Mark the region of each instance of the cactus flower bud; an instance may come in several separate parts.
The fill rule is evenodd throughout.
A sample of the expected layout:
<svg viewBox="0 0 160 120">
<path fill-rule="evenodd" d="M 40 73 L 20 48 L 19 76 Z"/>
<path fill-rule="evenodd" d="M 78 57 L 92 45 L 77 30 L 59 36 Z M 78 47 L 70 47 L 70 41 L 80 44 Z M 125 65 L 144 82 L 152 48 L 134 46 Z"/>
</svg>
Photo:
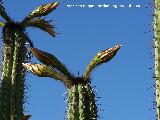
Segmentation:
<svg viewBox="0 0 160 120">
<path fill-rule="evenodd" d="M 34 74 L 40 77 L 48 77 L 63 81 L 64 82 L 66 82 L 67 78 L 67 77 L 56 70 L 53 69 L 49 66 L 48 66 L 41 64 L 36 64 L 26 63 L 22 63 L 22 64 L 26 69 L 30 71 Z"/>
<path fill-rule="evenodd" d="M 117 52 L 121 47 L 123 45 L 115 45 L 114 47 L 104 50 L 98 53 L 97 54 L 90 63 L 87 67 L 87 68 L 83 76 L 86 81 L 88 78 L 89 78 L 92 71 L 95 67 L 101 64 L 105 63 L 109 61 L 115 56 Z"/>
<path fill-rule="evenodd" d="M 39 7 L 30 13 L 27 17 L 29 17 L 31 19 L 32 18 L 44 16 L 48 15 L 49 13 L 56 9 L 59 4 L 59 2 L 51 2 L 53 3 L 43 5 Z"/>
<path fill-rule="evenodd" d="M 53 55 L 49 53 L 42 51 L 43 50 L 39 50 L 36 48 L 32 48 L 31 46 L 30 50 L 35 57 L 44 64 L 48 66 L 50 66 L 55 69 L 56 69 L 60 72 L 67 76 L 67 77 L 71 77 L 71 73 L 69 73 L 69 72 L 65 66 L 59 61 L 61 60 L 59 60 Z"/>
</svg>

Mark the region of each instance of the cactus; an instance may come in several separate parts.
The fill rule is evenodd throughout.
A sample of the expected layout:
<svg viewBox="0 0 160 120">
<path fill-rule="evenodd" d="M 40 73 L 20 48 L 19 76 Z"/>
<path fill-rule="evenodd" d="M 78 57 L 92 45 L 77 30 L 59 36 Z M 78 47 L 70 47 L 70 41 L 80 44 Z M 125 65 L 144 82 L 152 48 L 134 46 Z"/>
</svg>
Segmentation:
<svg viewBox="0 0 160 120">
<path fill-rule="evenodd" d="M 154 42 L 155 46 L 154 44 L 155 54 L 155 72 L 156 88 L 156 102 L 157 116 L 157 120 L 160 120 L 160 52 L 159 54 L 160 46 L 160 18 L 159 20 L 160 16 L 160 0 L 155 0 L 155 7 L 154 11 L 155 9 L 154 13 L 155 11 L 154 20 L 154 32 L 155 30 L 154 37 Z"/>
<path fill-rule="evenodd" d="M 23 66 L 34 74 L 40 77 L 48 77 L 53 78 L 57 80 L 59 80 L 64 83 L 67 88 L 68 92 L 68 107 L 67 114 L 66 118 L 69 120 L 97 120 L 98 116 L 98 109 L 96 103 L 96 98 L 95 93 L 91 85 L 90 76 L 91 72 L 98 66 L 102 64 L 111 60 L 116 54 L 119 49 L 120 49 L 121 45 L 116 45 L 112 48 L 110 48 L 102 51 L 97 54 L 90 63 L 87 67 L 85 72 L 84 73 L 81 77 L 77 77 L 70 73 L 64 65 L 64 64 L 59 61 L 55 56 L 41 50 L 36 49 L 38 48 L 32 48 L 31 46 L 30 50 L 35 57 L 38 57 L 36 58 L 44 64 L 41 64 L 23 63 Z"/>
<path fill-rule="evenodd" d="M 7 14 L 4 7 L 0 4 L 0 16 L 6 21 L 4 22 L 0 21 L 0 26 L 2 27 L 3 49 L 3 53 L 2 74 L 1 82 L 0 95 L 0 120 L 20 120 L 25 119 L 25 120 L 29 119 L 30 115 L 24 115 L 23 110 L 24 94 L 25 70 L 22 65 L 22 63 L 26 62 L 27 48 L 26 50 L 25 44 L 26 42 L 30 43 L 30 46 L 34 46 L 32 42 L 27 35 L 25 31 L 26 27 L 35 27 L 45 31 L 54 37 L 55 37 L 56 34 L 54 30 L 53 31 L 54 26 L 44 19 L 40 18 L 47 15 L 51 12 L 56 9 L 59 4 L 58 2 L 54 2 L 52 3 L 43 5 L 39 7 L 28 15 L 24 20 L 20 22 L 16 22 L 11 19 Z"/>
</svg>

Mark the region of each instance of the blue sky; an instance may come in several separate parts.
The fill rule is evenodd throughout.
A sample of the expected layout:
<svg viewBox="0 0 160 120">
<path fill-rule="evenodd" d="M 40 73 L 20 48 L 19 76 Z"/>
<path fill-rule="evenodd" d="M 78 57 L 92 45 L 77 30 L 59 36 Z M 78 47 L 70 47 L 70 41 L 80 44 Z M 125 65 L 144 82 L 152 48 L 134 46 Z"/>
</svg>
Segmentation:
<svg viewBox="0 0 160 120">
<path fill-rule="evenodd" d="M 97 102 L 101 104 L 100 109 L 102 109 L 99 113 L 102 118 L 100 120 L 154 120 L 155 118 L 154 110 L 152 106 L 154 98 L 154 88 L 151 88 L 154 83 L 153 77 L 153 71 L 147 68 L 153 67 L 153 62 L 152 55 L 153 51 L 152 47 L 153 43 L 151 29 L 152 31 L 152 15 L 151 0 L 125 0 L 125 2 L 121 0 L 67 0 L 67 1 L 61 0 L 60 6 L 52 13 L 48 15 L 47 19 L 52 21 L 56 26 L 56 30 L 59 34 L 54 38 L 40 30 L 34 29 L 27 29 L 30 37 L 34 44 L 37 48 L 53 54 L 59 58 L 68 68 L 73 74 L 77 75 L 78 70 L 81 76 L 88 64 L 96 54 L 97 52 L 113 46 L 117 43 L 123 45 L 123 46 L 115 57 L 109 62 L 98 67 L 92 74 L 92 83 L 95 88 L 98 97 L 102 97 Z M 32 116 L 31 120 L 63 120 L 65 116 L 66 104 L 65 100 L 67 96 L 64 94 L 66 90 L 65 86 L 60 82 L 50 78 L 40 78 L 29 73 L 26 75 L 26 83 L 31 86 L 27 92 L 28 99 L 25 105 L 26 109 L 26 114 L 31 114 Z M 4 5 L 9 15 L 15 20 L 21 21 L 26 15 L 37 7 L 43 4 L 52 2 L 52 0 L 29 0 L 25 1 L 19 0 L 9 0 L 4 2 Z M 113 8 L 115 7 L 101 8 L 96 7 L 92 8 L 84 7 L 85 8 L 76 7 L 67 7 L 67 5 L 72 5 L 87 5 L 91 4 L 95 5 L 102 4 L 116 5 L 118 6 L 122 4 L 126 6 L 123 8 Z M 39 61 L 32 57 L 32 63 L 38 63 Z M 136 3 L 142 6 L 139 8 L 135 7 Z M 126 7 L 131 3 L 133 7 Z"/>
</svg>

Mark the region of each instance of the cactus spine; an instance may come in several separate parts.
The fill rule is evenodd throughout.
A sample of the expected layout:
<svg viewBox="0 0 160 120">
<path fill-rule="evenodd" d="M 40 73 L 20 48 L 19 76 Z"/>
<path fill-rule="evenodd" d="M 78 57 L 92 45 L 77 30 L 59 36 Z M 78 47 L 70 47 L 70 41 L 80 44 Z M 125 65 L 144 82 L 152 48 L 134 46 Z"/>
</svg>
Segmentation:
<svg viewBox="0 0 160 120">
<path fill-rule="evenodd" d="M 22 22 L 15 22 L 9 17 L 5 11 L 4 7 L 0 4 L 0 14 L 2 18 L 6 21 L 5 23 L 1 22 L 1 27 L 3 27 L 2 33 L 3 35 L 3 54 L 2 75 L 2 83 L 0 89 L 1 94 L 0 95 L 0 120 L 21 120 L 25 119 L 26 120 L 30 118 L 32 116 L 28 115 L 24 115 L 23 112 L 24 93 L 25 71 L 22 65 L 22 63 L 26 62 L 26 56 L 27 52 L 26 50 L 25 43 L 28 42 L 30 43 L 30 46 L 34 46 L 33 45 L 31 41 L 28 37 L 25 32 L 25 28 L 28 27 L 34 27 L 38 28 L 47 32 L 54 37 L 56 33 L 54 32 L 53 27 L 49 22 L 44 19 L 39 18 L 46 15 L 47 15 L 54 10 L 55 10 L 59 3 L 57 2 L 52 2 L 54 3 L 46 4 L 44 5 L 39 7 L 28 15 Z"/>
<path fill-rule="evenodd" d="M 23 66 L 34 74 L 40 77 L 49 77 L 62 81 L 66 86 L 68 90 L 68 105 L 67 116 L 66 116 L 68 120 L 97 120 L 98 116 L 98 111 L 96 103 L 96 99 L 94 91 L 90 83 L 90 75 L 93 70 L 95 67 L 111 60 L 116 54 L 119 49 L 120 49 L 121 45 L 115 45 L 114 47 L 104 50 L 98 53 L 93 59 L 87 67 L 86 70 L 82 76 L 83 77 L 76 77 L 71 74 L 67 69 L 55 56 L 43 51 L 33 48 L 30 49 L 32 53 L 36 58 L 44 64 L 39 64 L 23 63 Z"/>
<path fill-rule="evenodd" d="M 154 49 L 155 47 L 155 72 L 156 88 L 156 102 L 157 116 L 157 120 L 160 120 L 160 51 L 159 53 L 160 49 L 160 0 L 155 0 L 155 7 L 154 11 L 155 9 L 154 13 L 155 11 L 154 22 L 154 27 L 155 35 L 154 33 L 155 38 L 154 41 L 155 45 Z"/>
</svg>

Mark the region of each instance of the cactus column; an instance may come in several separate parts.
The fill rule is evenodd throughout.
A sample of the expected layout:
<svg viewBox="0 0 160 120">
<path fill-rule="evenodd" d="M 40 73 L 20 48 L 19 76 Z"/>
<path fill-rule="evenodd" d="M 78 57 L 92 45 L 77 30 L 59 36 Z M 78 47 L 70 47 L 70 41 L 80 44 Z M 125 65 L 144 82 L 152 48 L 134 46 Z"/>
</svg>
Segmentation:
<svg viewBox="0 0 160 120">
<path fill-rule="evenodd" d="M 10 119 L 10 109 L 9 105 L 10 107 L 11 91 L 11 76 L 12 72 L 13 60 L 14 49 L 15 43 L 12 39 L 11 41 L 11 36 L 8 35 L 10 34 L 6 34 L 2 37 L 4 38 L 8 41 L 10 41 L 10 44 L 4 43 L 3 52 L 3 59 L 2 76 L 2 80 L 1 91 L 0 108 L 1 110 L 0 115 L 0 119 L 5 120 Z M 4 114 L 3 112 L 4 110 Z"/>
<path fill-rule="evenodd" d="M 157 116 L 157 120 L 160 120 L 160 0 L 155 0 L 155 9 L 154 13 L 155 11 L 154 22 L 154 31 L 155 31 L 154 35 L 155 37 L 154 36 L 155 40 L 154 38 L 155 48 L 154 46 L 155 50 L 155 72 L 156 88 L 156 102 Z"/>
<path fill-rule="evenodd" d="M 0 120 L 21 120 L 25 119 L 26 120 L 30 118 L 32 116 L 23 114 L 24 90 L 24 81 L 25 71 L 22 65 L 22 63 L 26 62 L 26 49 L 25 44 L 26 42 L 30 43 L 30 46 L 34 46 L 32 42 L 28 37 L 25 32 L 26 27 L 35 27 L 45 31 L 54 37 L 56 33 L 55 33 L 54 29 L 53 31 L 54 26 L 44 19 L 41 19 L 42 16 L 46 16 L 47 15 L 51 12 L 56 9 L 56 7 L 60 4 L 57 2 L 51 2 L 53 3 L 43 5 L 39 7 L 33 11 L 27 16 L 25 18 L 22 22 L 14 22 L 7 14 L 3 6 L 1 4 L 0 7 L 0 16 L 7 22 L 0 22 L 0 26 L 3 27 L 2 33 L 3 37 L 3 54 L 2 75 L 2 84 L 0 90 Z"/>
<path fill-rule="evenodd" d="M 40 77 L 50 77 L 63 82 L 66 86 L 68 90 L 68 100 L 67 119 L 70 120 L 97 120 L 98 114 L 98 109 L 96 103 L 96 97 L 93 89 L 90 83 L 90 75 L 94 68 L 98 67 L 97 66 L 109 61 L 114 57 L 119 49 L 120 49 L 121 45 L 116 45 L 112 48 L 110 48 L 102 51 L 97 54 L 90 63 L 87 67 L 86 70 L 82 76 L 83 77 L 76 77 L 71 74 L 64 65 L 64 64 L 59 61 L 55 56 L 43 51 L 33 48 L 30 49 L 33 55 L 37 57 L 37 59 L 43 63 L 44 64 L 39 64 L 23 63 L 23 66 L 34 74 Z"/>
<path fill-rule="evenodd" d="M 67 119 L 70 120 L 96 120 L 98 116 L 97 113 L 98 109 L 96 104 L 96 100 L 94 92 L 90 84 L 91 83 L 85 83 L 85 82 L 82 77 L 81 79 L 80 77 L 74 80 L 76 81 L 80 81 L 74 85 L 69 89 L 68 90 L 68 106 Z"/>
<path fill-rule="evenodd" d="M 24 35 L 16 28 L 14 28 L 14 30 L 12 25 L 7 25 L 6 23 L 6 27 L 5 25 L 3 31 L 4 44 L 3 55 L 4 55 L 3 59 L 2 72 L 2 86 L 1 91 L 2 89 L 1 103 L 1 107 L 0 105 L 1 111 L 0 118 L 3 120 L 15 120 L 16 116 L 20 116 L 20 118 L 22 118 L 23 112 L 23 104 L 24 80 L 24 71 L 21 64 L 23 63 L 21 62 L 25 62 L 26 56 L 25 41 Z"/>
</svg>

